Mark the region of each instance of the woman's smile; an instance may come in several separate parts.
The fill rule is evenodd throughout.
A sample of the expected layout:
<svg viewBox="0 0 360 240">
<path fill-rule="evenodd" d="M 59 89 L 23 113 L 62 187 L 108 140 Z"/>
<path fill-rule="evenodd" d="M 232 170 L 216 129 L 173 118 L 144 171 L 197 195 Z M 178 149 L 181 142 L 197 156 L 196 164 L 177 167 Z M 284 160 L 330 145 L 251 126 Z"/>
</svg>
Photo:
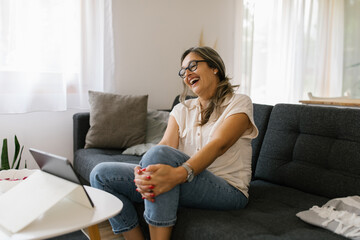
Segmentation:
<svg viewBox="0 0 360 240">
<path fill-rule="evenodd" d="M 187 78 L 187 81 L 188 85 L 192 88 L 199 82 L 200 78 L 200 77 L 194 74 L 190 74 Z"/>
<path fill-rule="evenodd" d="M 191 86 L 195 85 L 199 80 L 199 78 L 194 78 L 189 81 L 189 82 Z"/>
</svg>

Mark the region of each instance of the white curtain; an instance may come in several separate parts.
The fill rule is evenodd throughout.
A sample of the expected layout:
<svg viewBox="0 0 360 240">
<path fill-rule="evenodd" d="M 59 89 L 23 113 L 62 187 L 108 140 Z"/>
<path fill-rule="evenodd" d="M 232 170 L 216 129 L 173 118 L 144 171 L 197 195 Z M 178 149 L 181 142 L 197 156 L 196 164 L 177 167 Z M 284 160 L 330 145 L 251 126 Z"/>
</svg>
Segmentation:
<svg viewBox="0 0 360 240">
<path fill-rule="evenodd" d="M 113 80 L 113 46 L 111 0 L 104 1 L 98 0 L 0 0 L 0 113 L 22 113 L 34 111 L 62 111 L 71 108 L 88 108 L 87 93 L 89 89 L 101 91 L 112 86 L 107 84 Z"/>
<path fill-rule="evenodd" d="M 245 94 L 250 95 L 251 86 L 252 70 L 253 44 L 254 20 L 253 16 L 254 14 L 254 2 L 250 0 L 240 0 L 235 2 L 235 38 L 234 61 L 234 77 L 232 81 L 234 85 L 239 85 L 238 91 Z"/>
<path fill-rule="evenodd" d="M 248 49 L 252 51 L 251 65 L 251 69 L 245 70 L 242 75 L 251 76 L 251 84 L 245 83 L 247 87 L 244 91 L 250 94 L 254 102 L 273 104 L 282 102 L 295 103 L 302 99 L 306 99 L 307 92 L 311 92 L 315 95 L 326 97 L 341 95 L 343 60 L 343 32 L 344 4 L 343 0 L 249 0 L 246 7 L 251 10 L 245 19 L 250 24 L 243 27 L 252 29 L 251 41 L 244 42 Z M 240 82 L 244 83 L 244 76 Z"/>
<path fill-rule="evenodd" d="M 309 1 L 309 6 L 312 6 L 309 11 L 312 16 L 312 21 L 309 20 L 309 28 L 306 35 L 307 45 L 306 53 L 307 53 L 304 64 L 306 73 L 314 72 L 312 73 L 304 84 L 304 91 L 312 91 L 314 95 L 326 97 L 337 97 L 342 95 L 343 69 L 344 39 L 344 0 L 318 0 L 316 1 Z"/>
<path fill-rule="evenodd" d="M 346 0 L 345 3 L 345 14 L 344 49 L 344 80 L 343 91 L 347 94 L 354 98 L 360 98 L 360 13 L 360 1 Z"/>
</svg>

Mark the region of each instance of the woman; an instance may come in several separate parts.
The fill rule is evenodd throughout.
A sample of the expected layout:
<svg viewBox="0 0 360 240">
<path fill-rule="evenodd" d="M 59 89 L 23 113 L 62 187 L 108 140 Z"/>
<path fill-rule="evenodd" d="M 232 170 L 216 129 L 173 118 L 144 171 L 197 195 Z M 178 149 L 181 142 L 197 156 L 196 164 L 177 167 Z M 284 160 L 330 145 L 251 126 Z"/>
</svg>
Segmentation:
<svg viewBox="0 0 360 240">
<path fill-rule="evenodd" d="M 124 204 L 122 212 L 109 220 L 115 233 L 122 233 L 126 239 L 143 239 L 133 202 L 139 202 L 144 201 L 145 206 L 144 217 L 149 226 L 151 239 L 170 239 L 172 228 L 175 224 L 178 206 L 224 210 L 244 208 L 248 201 L 248 188 L 251 177 L 251 140 L 257 136 L 258 131 L 254 123 L 252 113 L 252 103 L 249 97 L 234 93 L 233 87 L 226 76 L 224 63 L 216 51 L 208 47 L 189 48 L 182 56 L 179 74 L 184 83 L 184 91 L 180 99 L 181 103 L 175 106 L 170 115 L 167 128 L 163 137 L 159 144 L 148 151 L 143 157 L 139 166 L 125 163 L 102 163 L 95 167 L 90 176 L 92 186 L 105 190 L 117 196 Z M 196 99 L 183 101 L 189 89 L 197 95 Z"/>
</svg>

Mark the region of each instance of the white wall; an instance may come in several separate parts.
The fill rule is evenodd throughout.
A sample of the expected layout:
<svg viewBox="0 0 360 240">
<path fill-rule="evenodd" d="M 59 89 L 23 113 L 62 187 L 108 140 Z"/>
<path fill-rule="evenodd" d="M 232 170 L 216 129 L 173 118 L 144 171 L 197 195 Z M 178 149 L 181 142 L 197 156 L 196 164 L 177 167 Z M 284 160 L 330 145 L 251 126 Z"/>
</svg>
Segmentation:
<svg viewBox="0 0 360 240">
<path fill-rule="evenodd" d="M 149 108 L 160 109 L 169 108 L 175 96 L 179 94 L 182 90 L 181 80 L 177 75 L 180 65 L 180 56 L 187 48 L 198 45 L 202 30 L 205 45 L 213 46 L 217 40 L 217 50 L 223 58 L 228 70 L 229 75 L 232 76 L 233 66 L 234 32 L 234 12 L 235 0 L 151 0 L 119 0 L 113 2 L 113 21 L 115 40 L 115 56 L 116 66 L 115 77 L 117 84 L 113 91 L 122 94 L 149 94 Z M 27 149 L 32 147 L 67 157 L 72 161 L 73 157 L 72 140 L 72 116 L 75 112 L 84 110 L 70 110 L 63 112 L 40 112 L 11 115 L 0 115 L 0 138 L 8 138 L 11 153 L 13 148 L 13 134 L 17 135 L 21 144 L 25 145 L 25 151 L 23 158 L 27 159 L 29 168 L 37 167 Z"/>
<path fill-rule="evenodd" d="M 217 49 L 224 60 L 229 72 L 232 72 L 233 66 L 234 24 L 234 0 L 179 0 L 175 1 L 161 0 L 130 0 L 126 1 L 113 1 L 114 16 L 113 27 L 116 41 L 115 45 L 117 68 L 115 72 L 115 78 L 117 82 L 116 91 L 123 94 L 149 94 L 149 108 L 169 108 L 174 97 L 182 91 L 181 79 L 177 76 L 180 66 L 180 58 L 182 53 L 190 47 L 198 45 L 202 30 L 204 43 L 212 47 L 217 41 Z"/>
<path fill-rule="evenodd" d="M 8 138 L 9 157 L 12 162 L 14 146 L 14 134 L 16 134 L 21 145 L 24 145 L 23 159 L 26 159 L 28 164 L 28 168 L 38 168 L 28 151 L 30 147 L 46 151 L 69 158 L 72 162 L 73 157 L 72 144 L 73 144 L 72 137 L 72 116 L 77 110 L 69 110 L 64 112 L 37 112 L 22 114 L 0 115 L 0 129 L 1 147 L 3 138 Z"/>
</svg>

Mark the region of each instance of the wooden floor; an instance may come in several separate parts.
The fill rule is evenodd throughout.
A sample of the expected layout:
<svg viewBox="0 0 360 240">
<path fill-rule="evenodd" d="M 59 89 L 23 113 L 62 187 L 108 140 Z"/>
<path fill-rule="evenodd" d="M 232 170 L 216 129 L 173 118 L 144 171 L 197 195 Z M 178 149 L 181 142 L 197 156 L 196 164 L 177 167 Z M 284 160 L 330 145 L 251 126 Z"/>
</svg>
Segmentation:
<svg viewBox="0 0 360 240">
<path fill-rule="evenodd" d="M 119 234 L 115 235 L 112 231 L 112 229 L 110 223 L 107 221 L 106 221 L 99 224 L 98 225 L 100 233 L 101 239 L 102 240 L 125 240 L 121 234 Z M 86 234 L 88 235 L 88 230 L 86 229 L 84 229 Z"/>
</svg>

